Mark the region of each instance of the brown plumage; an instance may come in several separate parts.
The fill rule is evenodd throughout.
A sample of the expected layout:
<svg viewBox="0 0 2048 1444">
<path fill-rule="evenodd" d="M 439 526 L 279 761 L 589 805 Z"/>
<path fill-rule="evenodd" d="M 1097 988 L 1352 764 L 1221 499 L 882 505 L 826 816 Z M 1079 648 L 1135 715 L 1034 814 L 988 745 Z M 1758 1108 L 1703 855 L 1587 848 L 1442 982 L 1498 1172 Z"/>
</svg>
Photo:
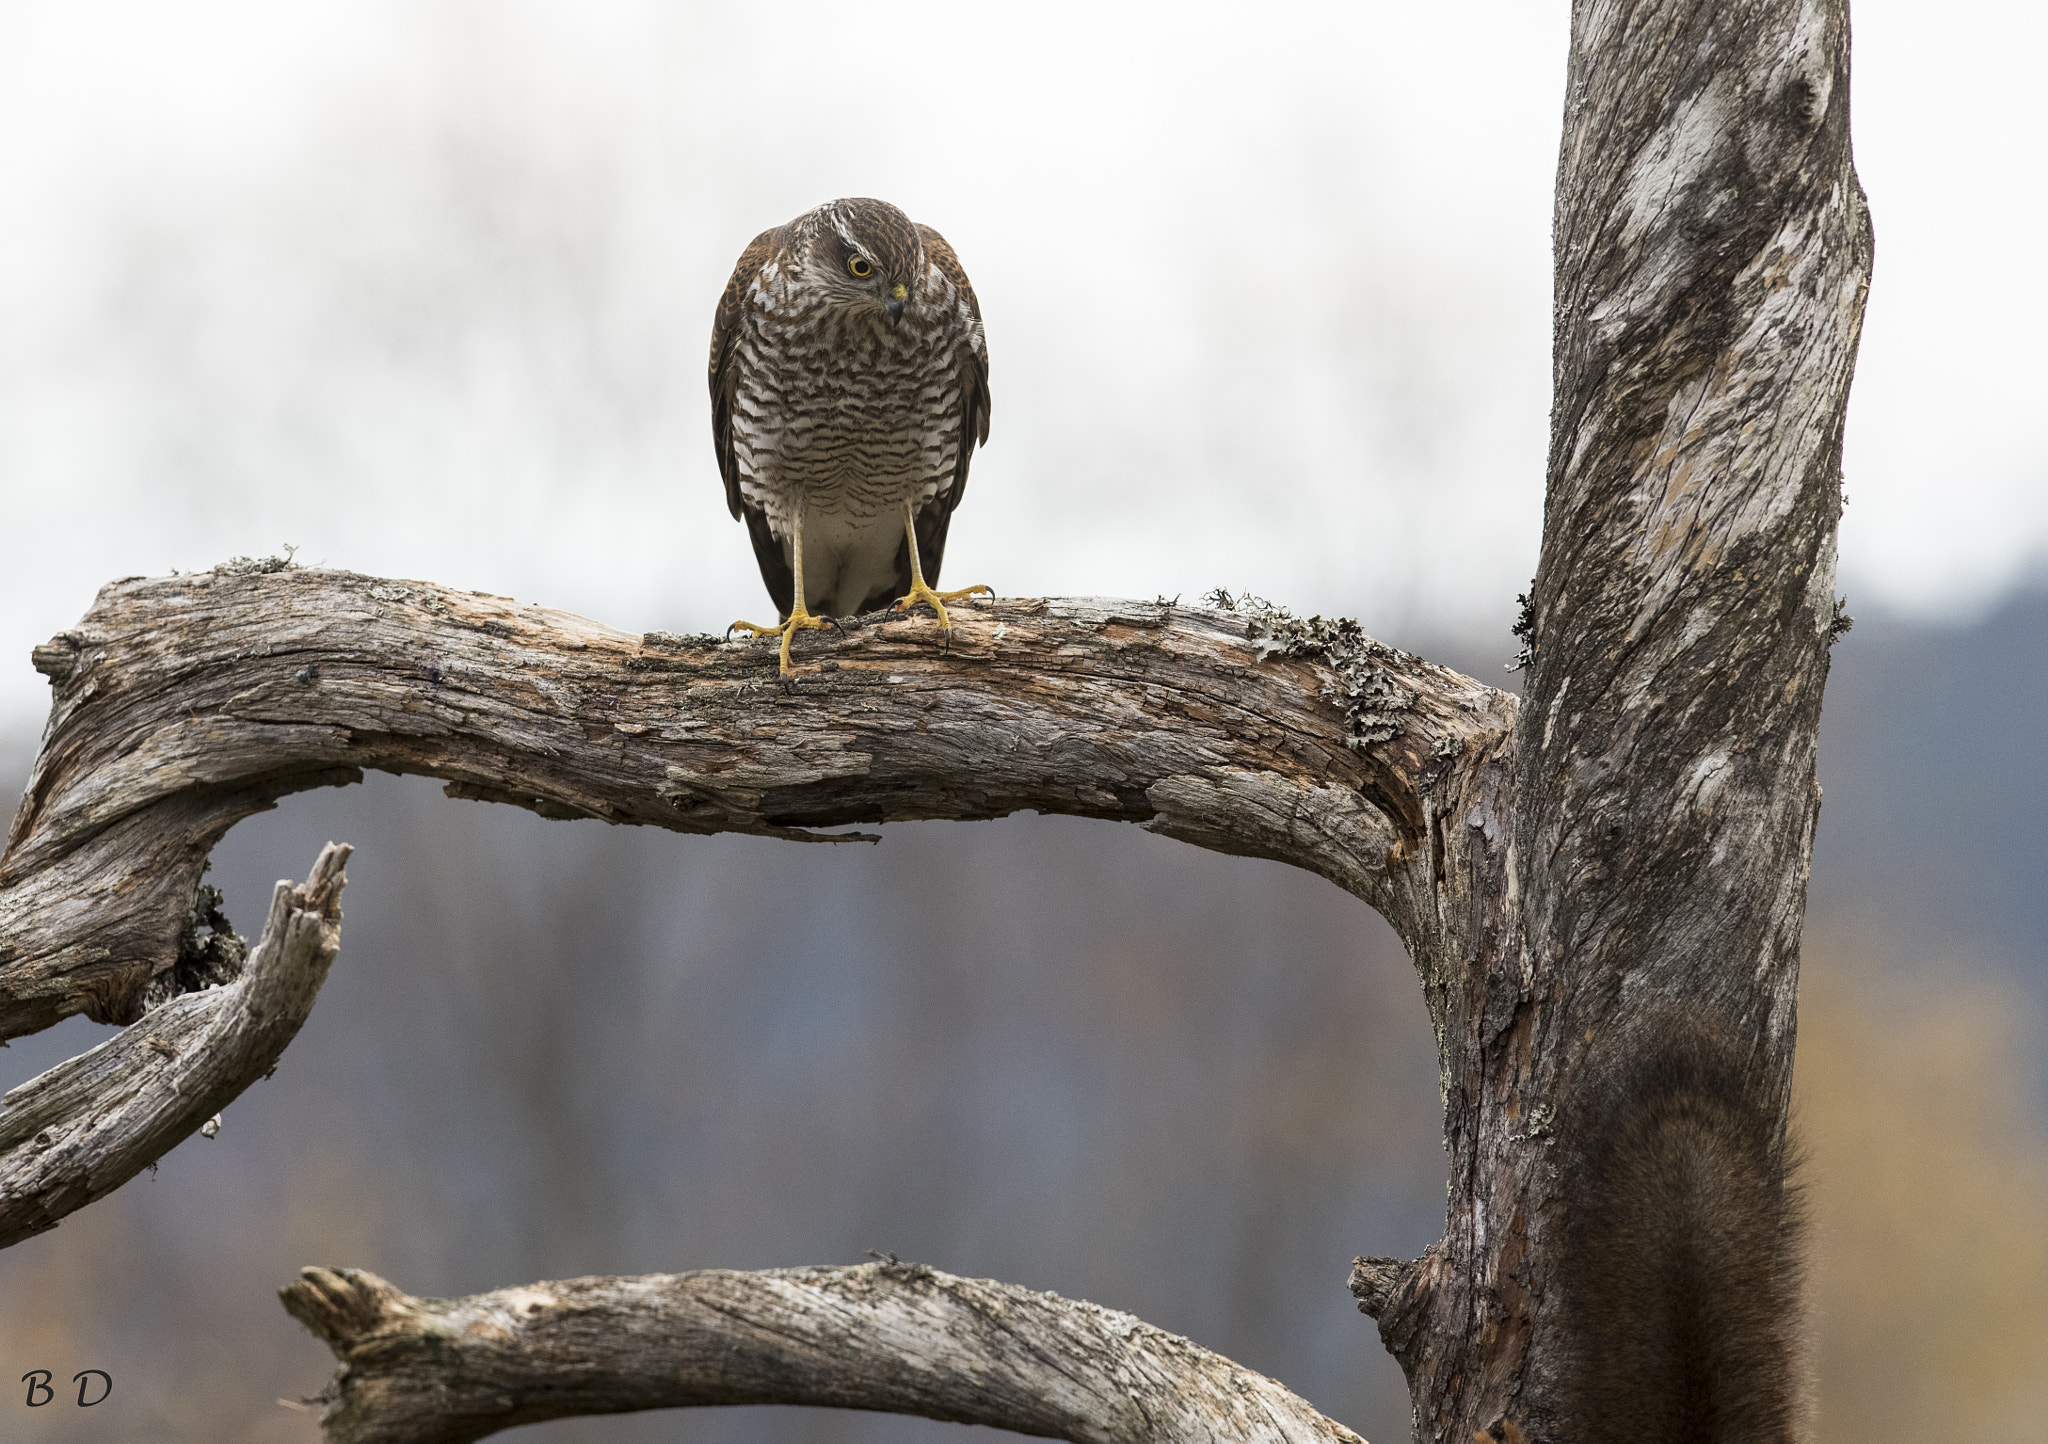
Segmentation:
<svg viewBox="0 0 2048 1444">
<path fill-rule="evenodd" d="M 714 441 L 731 513 L 746 522 L 764 582 L 787 626 L 771 628 L 735 623 L 758 632 L 782 631 L 785 671 L 790 633 L 824 618 L 872 611 L 898 597 L 904 606 L 927 601 L 946 624 L 943 602 L 986 587 L 934 594 L 952 513 L 964 492 L 973 447 L 987 438 L 989 410 L 987 352 L 977 299 L 956 255 L 942 237 L 881 200 L 847 199 L 828 203 L 756 238 L 742 254 L 718 306 L 708 359 Z"/>
</svg>

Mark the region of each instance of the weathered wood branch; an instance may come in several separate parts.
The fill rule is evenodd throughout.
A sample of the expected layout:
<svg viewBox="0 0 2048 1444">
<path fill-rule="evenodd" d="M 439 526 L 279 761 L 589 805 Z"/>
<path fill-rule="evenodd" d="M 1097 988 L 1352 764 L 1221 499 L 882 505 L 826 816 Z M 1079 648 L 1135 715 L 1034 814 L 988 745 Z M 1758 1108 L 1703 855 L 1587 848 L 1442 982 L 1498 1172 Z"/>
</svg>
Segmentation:
<svg viewBox="0 0 2048 1444">
<path fill-rule="evenodd" d="M 562 1416 L 701 1405 L 800 1404 L 905 1413 L 1093 1444 L 1364 1443 L 1272 1380 L 1120 1312 L 1014 1286 L 894 1262 L 853 1267 L 704 1272 L 540 1283 L 456 1300 L 415 1299 L 370 1273 L 309 1268 L 281 1292 L 286 1307 L 331 1347 L 344 1366 L 320 1402 L 327 1444 L 461 1444 L 507 1428 Z"/>
<path fill-rule="evenodd" d="M 207 1123 L 248 1086 L 269 1073 L 308 1015 L 339 947 L 340 900 L 350 848 L 329 843 L 303 885 L 278 882 L 264 927 L 238 978 L 169 999 L 117 1035 L 8 1092 L 0 1102 L 0 1248 L 52 1228 L 65 1215 L 110 1192 Z"/>
<path fill-rule="evenodd" d="M 1467 890 L 1500 910 L 1486 967 L 1455 975 L 1443 1007 L 1451 1217 L 1444 1238 L 1405 1274 L 1369 1267 L 1356 1283 L 1408 1377 L 1423 1439 L 1459 1442 L 1505 1416 L 1542 1440 L 1666 1437 L 1671 1425 L 1642 1420 L 1692 1389 L 1736 1389 L 1707 1403 L 1731 1438 L 1790 1437 L 1753 1422 L 1795 1414 L 1796 1361 L 1755 1341 L 1793 1336 L 1784 1308 L 1796 1266 L 1781 1192 L 1783 1113 L 1792 1058 L 1799 930 L 1819 795 L 1814 776 L 1820 700 L 1839 617 L 1834 588 L 1842 425 L 1871 265 L 1871 231 L 1849 152 L 1849 30 L 1844 0 L 1663 1 L 1577 0 L 1556 208 L 1555 393 L 1542 560 L 1522 625 L 1531 661 L 1518 725 L 1510 861 L 1503 873 Z M 1739 1377 L 1714 1375 L 1700 1341 L 1687 1379 L 1629 1351 L 1681 1348 L 1625 1321 L 1663 1317 L 1705 1331 L 1710 1321 L 1684 1312 L 1734 1274 L 1767 1278 L 1716 1357 L 1772 1355 Z M 1685 1220 L 1688 1176 L 1730 1146 L 1763 1153 L 1719 1160 L 1758 1178 L 1756 1216 Z M 1715 1246 L 1645 1244 L 1605 1271 L 1586 1266 L 1600 1230 L 1641 1224 L 1637 1237 L 1669 1241 L 1712 1222 Z M 1614 1155 L 1601 1127 L 1632 1134 L 1668 1174 Z M 1644 1379 L 1589 1407 L 1589 1379 L 1635 1377 Z M 1605 1159 L 1631 1186 L 1603 1191 L 1589 1164 Z"/>
<path fill-rule="evenodd" d="M 1420 1438 L 1460 1444 L 1491 1428 L 1572 1444 L 1667 1436 L 1712 1414 L 1748 1439 L 1787 1436 L 1797 1373 L 1788 1351 L 1796 1233 L 1783 1186 L 1783 1115 L 1793 1047 L 1799 925 L 1818 804 L 1814 759 L 1829 647 L 1842 625 L 1833 588 L 1842 424 L 1871 265 L 1870 227 L 1850 155 L 1845 0 L 1576 0 L 1556 220 L 1555 400 L 1541 563 L 1522 624 L 1530 655 L 1527 704 L 1323 622 L 1141 603 L 1043 600 L 960 610 L 952 651 L 936 651 L 929 621 L 873 623 L 844 638 L 806 637 L 802 676 L 785 687 L 766 648 L 613 630 L 501 599 L 328 572 L 216 575 L 114 584 L 82 624 L 35 652 L 57 691 L 49 732 L 0 867 L 0 1039 L 78 1012 L 124 1024 L 183 980 L 178 959 L 204 856 L 232 823 L 287 793 L 383 770 L 441 776 L 454 795 L 512 802 L 549 815 L 789 837 L 867 820 L 994 817 L 1023 808 L 1124 820 L 1220 850 L 1274 858 L 1326 875 L 1385 913 L 1411 949 L 1437 1031 L 1451 1172 L 1445 1236 L 1418 1260 L 1361 1259 L 1353 1287 L 1408 1376 Z M 375 1282 L 324 1275 L 347 1329 L 349 1378 L 367 1377 L 385 1315 L 419 1318 L 421 1377 L 463 1378 L 446 1317 Z M 886 1355 L 892 1379 L 919 1368 L 919 1338 Z M 726 1346 L 758 1334 L 749 1314 L 716 1324 Z M 1709 1326 L 1731 1349 L 1686 1340 Z"/>
<path fill-rule="evenodd" d="M 1339 626 L 1154 603 L 1045 600 L 960 609 L 949 651 L 928 619 L 870 623 L 843 637 L 805 637 L 800 676 L 785 686 L 759 645 L 611 630 L 580 618 L 498 598 L 329 571 L 290 570 L 123 581 L 106 587 L 85 620 L 36 652 L 54 685 L 53 715 L 0 868 L 0 1038 L 37 1029 L 73 1012 L 128 1023 L 174 965 L 204 858 L 229 825 L 289 792 L 358 779 L 363 768 L 439 776 L 456 796 L 513 802 L 550 816 L 801 838 L 816 828 L 908 818 L 990 818 L 1025 809 L 1131 821 L 1211 848 L 1282 859 L 1324 874 L 1383 909 L 1413 943 L 1447 936 L 1435 889 L 1446 865 L 1445 823 L 1512 733 L 1512 698 Z"/>
</svg>

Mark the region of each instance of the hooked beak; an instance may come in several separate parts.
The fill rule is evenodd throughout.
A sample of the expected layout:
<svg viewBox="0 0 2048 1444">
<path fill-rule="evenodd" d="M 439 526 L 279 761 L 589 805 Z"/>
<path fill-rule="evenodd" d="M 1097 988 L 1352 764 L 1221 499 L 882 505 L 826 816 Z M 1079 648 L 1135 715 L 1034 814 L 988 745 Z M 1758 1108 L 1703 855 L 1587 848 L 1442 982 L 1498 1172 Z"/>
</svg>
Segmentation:
<svg viewBox="0 0 2048 1444">
<path fill-rule="evenodd" d="M 903 283 L 898 283 L 891 290 L 885 305 L 891 324 L 899 322 L 903 313 L 908 288 Z"/>
</svg>

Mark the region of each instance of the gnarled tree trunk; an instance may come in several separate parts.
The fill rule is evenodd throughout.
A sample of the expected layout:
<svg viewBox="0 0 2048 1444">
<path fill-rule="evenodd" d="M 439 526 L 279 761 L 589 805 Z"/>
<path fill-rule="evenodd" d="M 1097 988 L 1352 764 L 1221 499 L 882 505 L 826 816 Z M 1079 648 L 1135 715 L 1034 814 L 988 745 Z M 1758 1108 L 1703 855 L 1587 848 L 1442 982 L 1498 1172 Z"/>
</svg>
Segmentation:
<svg viewBox="0 0 2048 1444">
<path fill-rule="evenodd" d="M 1841 0 L 1576 5 L 1556 222 L 1556 391 L 1542 561 L 1521 627 L 1530 660 L 1526 703 L 1333 624 L 1263 609 L 1053 599 L 958 610 L 952 650 L 934 651 L 927 622 L 882 622 L 815 644 L 789 684 L 765 647 L 616 630 L 502 599 L 340 573 L 260 568 L 110 585 L 81 624 L 35 652 L 55 691 L 51 723 L 0 866 L 0 1039 L 82 1012 L 127 1031 L 7 1097 L 0 1111 L 0 1244 L 46 1228 L 172 1147 L 276 1059 L 332 960 L 341 852 L 280 898 L 248 967 L 197 889 L 206 854 L 231 824 L 292 791 L 353 780 L 366 768 L 443 777 L 452 792 L 566 817 L 800 838 L 858 822 L 1052 811 L 1132 821 L 1203 846 L 1279 859 L 1323 874 L 1386 914 L 1414 956 L 1439 1042 L 1451 1184 L 1445 1236 L 1419 1260 L 1358 1259 L 1351 1286 L 1409 1377 L 1420 1439 L 1463 1442 L 1480 1429 L 1579 1442 L 1633 1427 L 1629 1394 L 1586 1385 L 1589 1332 L 1639 1263 L 1677 1252 L 1748 1300 L 1745 1332 L 1783 1345 L 1791 1297 L 1782 1230 L 1606 1251 L 1587 1221 L 1659 1187 L 1656 1174 L 1602 1173 L 1638 1118 L 1612 1102 L 1724 1081 L 1741 1175 L 1774 1208 L 1792 1048 L 1798 931 L 1818 801 L 1813 758 L 1829 646 L 1842 625 L 1833 589 L 1841 426 L 1870 266 L 1870 229 L 1849 156 L 1847 14 Z M 1123 1316 L 984 1283 L 885 1269 L 543 1283 L 460 1301 L 417 1300 L 370 1276 L 310 1270 L 286 1297 L 345 1363 L 329 1396 L 328 1437 L 456 1440 L 567 1412 L 751 1399 L 928 1412 L 1074 1439 L 1350 1438 L 1277 1385 Z M 1592 1176 L 1634 1180 L 1591 1202 L 1571 1191 Z"/>
<path fill-rule="evenodd" d="M 1781 1138 L 1793 1053 L 1799 929 L 1819 798 L 1815 762 L 1822 687 L 1840 621 L 1834 588 L 1842 426 L 1873 253 L 1869 220 L 1850 159 L 1847 6 L 1807 0 L 1641 5 L 1575 5 L 1555 227 L 1555 393 L 1542 560 L 1523 621 L 1529 675 L 1517 726 L 1511 844 L 1480 892 L 1499 915 L 1492 949 L 1459 961 L 1453 998 L 1441 1009 L 1452 1195 L 1446 1236 L 1411 1272 L 1367 1265 L 1359 1280 L 1410 1380 L 1422 1438 L 1450 1441 L 1503 1416 L 1544 1428 L 1557 1410 L 1564 1185 L 1586 1140 L 1559 1137 L 1559 1114 L 1580 1084 L 1631 1078 L 1631 1064 L 1669 1048 L 1674 1025 L 1735 1042 Z"/>
</svg>

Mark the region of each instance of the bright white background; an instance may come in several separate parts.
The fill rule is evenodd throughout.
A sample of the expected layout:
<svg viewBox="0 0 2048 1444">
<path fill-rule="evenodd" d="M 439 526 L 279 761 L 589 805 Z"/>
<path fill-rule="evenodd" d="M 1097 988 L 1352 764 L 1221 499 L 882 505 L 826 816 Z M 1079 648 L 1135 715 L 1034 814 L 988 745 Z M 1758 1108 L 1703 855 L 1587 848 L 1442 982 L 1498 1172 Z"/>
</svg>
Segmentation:
<svg viewBox="0 0 2048 1444">
<path fill-rule="evenodd" d="M 980 6 L 803 0 L 758 7 L 638 3 L 65 3 L 0 5 L 0 732 L 36 726 L 46 703 L 28 648 L 79 618 L 101 581 L 299 546 L 301 560 L 512 593 L 631 627 L 716 628 L 764 602 L 742 529 L 727 518 L 711 462 L 702 368 L 712 303 L 751 235 L 837 194 L 886 196 L 953 239 L 980 291 L 993 348 L 994 429 L 947 549 L 947 578 L 1022 593 L 1197 594 L 1218 583 L 1361 618 L 1384 635 L 1505 629 L 1536 557 L 1548 397 L 1549 219 L 1568 14 L 1564 3 Z M 1849 429 L 1842 582 L 1854 602 L 1953 614 L 1982 606 L 2038 568 L 2048 541 L 2039 61 L 2048 27 L 2038 6 L 1865 0 L 1856 7 L 1855 151 L 1878 222 L 1878 264 Z"/>
</svg>

